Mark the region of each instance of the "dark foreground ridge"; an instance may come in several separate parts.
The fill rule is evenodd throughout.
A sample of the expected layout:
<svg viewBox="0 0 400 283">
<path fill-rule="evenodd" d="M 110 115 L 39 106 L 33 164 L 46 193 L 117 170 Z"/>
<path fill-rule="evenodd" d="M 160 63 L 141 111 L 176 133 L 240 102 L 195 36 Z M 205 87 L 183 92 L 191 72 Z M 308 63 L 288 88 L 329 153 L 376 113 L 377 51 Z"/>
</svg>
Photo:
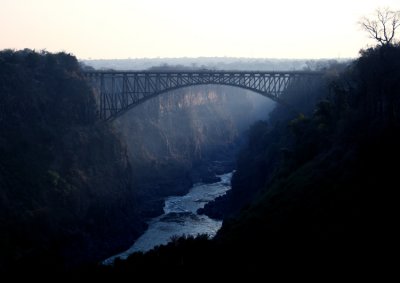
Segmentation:
<svg viewBox="0 0 400 283">
<path fill-rule="evenodd" d="M 99 123 L 96 116 L 94 97 L 83 76 L 76 58 L 64 53 L 55 54 L 34 52 L 30 50 L 18 51 L 0 51 L 0 252 L 0 272 L 5 271 L 39 270 L 59 271 L 101 259 L 131 243 L 132 238 L 140 234 L 146 226 L 137 217 L 130 170 L 125 149 L 109 125 Z"/>
</svg>

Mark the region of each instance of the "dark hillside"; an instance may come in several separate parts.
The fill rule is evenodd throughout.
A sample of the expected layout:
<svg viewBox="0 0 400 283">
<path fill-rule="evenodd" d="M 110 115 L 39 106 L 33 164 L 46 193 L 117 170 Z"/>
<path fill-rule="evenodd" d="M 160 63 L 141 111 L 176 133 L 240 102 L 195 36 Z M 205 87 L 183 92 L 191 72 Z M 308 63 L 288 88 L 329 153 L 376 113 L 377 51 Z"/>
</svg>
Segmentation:
<svg viewBox="0 0 400 283">
<path fill-rule="evenodd" d="M 96 118 L 93 94 L 84 81 L 76 58 L 65 53 L 53 54 L 25 50 L 16 52 L 12 51 L 0 51 L 0 254 L 0 270 L 12 266 L 44 267 L 56 270 L 93 260 L 98 260 L 129 244 L 134 236 L 141 232 L 143 225 L 136 216 L 129 166 L 126 150 L 121 144 L 118 138 L 108 126 L 101 123 Z"/>
</svg>

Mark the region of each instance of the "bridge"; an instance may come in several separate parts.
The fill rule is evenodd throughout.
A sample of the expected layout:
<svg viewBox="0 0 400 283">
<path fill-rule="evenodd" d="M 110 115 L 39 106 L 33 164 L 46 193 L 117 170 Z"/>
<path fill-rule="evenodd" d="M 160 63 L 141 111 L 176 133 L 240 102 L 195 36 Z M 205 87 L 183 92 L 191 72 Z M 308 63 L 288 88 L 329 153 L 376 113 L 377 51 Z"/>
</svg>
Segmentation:
<svg viewBox="0 0 400 283">
<path fill-rule="evenodd" d="M 278 72 L 256 71 L 218 71 L 203 70 L 199 71 L 87 71 L 83 74 L 95 90 L 99 117 L 103 120 L 111 120 L 119 116 L 128 110 L 143 102 L 163 93 L 185 87 L 197 85 L 207 85 L 211 84 L 237 87 L 253 91 L 280 103 L 285 103 L 281 96 L 286 92 L 303 87 L 309 86 L 323 73 L 317 72 L 296 71 Z"/>
</svg>

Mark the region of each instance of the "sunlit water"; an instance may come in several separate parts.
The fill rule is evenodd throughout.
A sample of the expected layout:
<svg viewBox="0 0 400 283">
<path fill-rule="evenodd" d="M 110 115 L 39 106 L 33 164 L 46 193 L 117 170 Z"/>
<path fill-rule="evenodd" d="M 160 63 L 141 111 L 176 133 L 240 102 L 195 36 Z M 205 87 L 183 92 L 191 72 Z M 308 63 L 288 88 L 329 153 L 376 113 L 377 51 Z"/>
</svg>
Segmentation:
<svg viewBox="0 0 400 283">
<path fill-rule="evenodd" d="M 197 214 L 198 209 L 204 207 L 205 204 L 224 194 L 231 189 L 230 182 L 232 176 L 232 172 L 219 176 L 222 181 L 211 184 L 195 184 L 189 193 L 183 196 L 172 196 L 165 199 L 164 214 L 158 217 L 154 218 L 148 222 L 149 226 L 143 235 L 126 251 L 111 257 L 103 261 L 103 264 L 112 264 L 116 258 L 126 259 L 131 254 L 138 251 L 144 252 L 150 250 L 156 246 L 169 243 L 172 236 L 207 234 L 211 237 L 215 236 L 216 232 L 221 228 L 222 221 L 213 220 L 206 216 Z"/>
</svg>

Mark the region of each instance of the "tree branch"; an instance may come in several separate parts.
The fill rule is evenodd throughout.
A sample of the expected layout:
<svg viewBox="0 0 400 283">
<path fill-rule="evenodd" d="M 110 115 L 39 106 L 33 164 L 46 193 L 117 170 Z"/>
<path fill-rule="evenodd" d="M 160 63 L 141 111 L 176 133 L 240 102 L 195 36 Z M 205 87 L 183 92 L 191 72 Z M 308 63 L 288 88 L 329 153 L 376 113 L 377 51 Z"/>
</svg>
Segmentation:
<svg viewBox="0 0 400 283">
<path fill-rule="evenodd" d="M 379 43 L 383 45 L 388 45 L 392 44 L 395 39 L 397 30 L 400 26 L 400 11 L 393 11 L 388 8 L 376 9 L 375 20 L 369 18 L 363 17 L 359 23 L 364 30 L 368 33 L 371 38 L 376 40 Z"/>
</svg>

